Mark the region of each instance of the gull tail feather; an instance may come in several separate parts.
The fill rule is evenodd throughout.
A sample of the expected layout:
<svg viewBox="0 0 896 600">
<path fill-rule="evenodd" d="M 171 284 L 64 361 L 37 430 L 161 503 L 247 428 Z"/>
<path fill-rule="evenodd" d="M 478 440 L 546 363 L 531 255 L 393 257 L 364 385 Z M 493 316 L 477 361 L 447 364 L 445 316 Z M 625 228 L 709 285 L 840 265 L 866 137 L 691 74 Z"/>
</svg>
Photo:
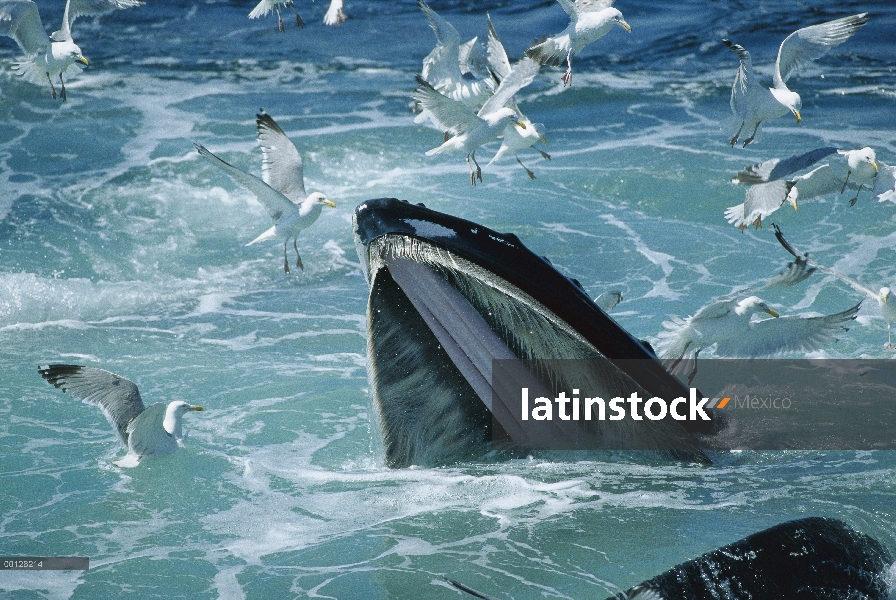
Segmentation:
<svg viewBox="0 0 896 600">
<path fill-rule="evenodd" d="M 276 231 L 276 226 L 269 229 L 263 233 L 253 240 L 244 245 L 249 246 L 259 242 L 277 238 Z"/>
</svg>

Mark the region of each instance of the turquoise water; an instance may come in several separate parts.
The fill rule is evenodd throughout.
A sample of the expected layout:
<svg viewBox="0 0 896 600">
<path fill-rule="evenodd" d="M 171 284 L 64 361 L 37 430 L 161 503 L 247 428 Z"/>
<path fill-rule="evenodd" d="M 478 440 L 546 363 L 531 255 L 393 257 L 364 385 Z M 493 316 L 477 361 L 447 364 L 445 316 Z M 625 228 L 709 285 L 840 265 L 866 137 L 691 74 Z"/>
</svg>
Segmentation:
<svg viewBox="0 0 896 600">
<path fill-rule="evenodd" d="M 892 55 L 896 8 L 887 2 L 683 2 L 651 8 L 619 3 L 634 32 L 614 31 L 574 61 L 573 87 L 562 89 L 559 69 L 545 69 L 518 100 L 527 117 L 546 125 L 550 162 L 529 151 L 520 157 L 538 177 L 532 182 L 510 157 L 484 169 L 483 183 L 471 188 L 462 156 L 425 157 L 442 134 L 414 124 L 408 109 L 416 72 L 435 41 L 415 3 L 352 1 L 345 7 L 350 19 L 337 29 L 320 24 L 325 5 L 300 1 L 305 30 L 245 19 L 250 2 L 166 2 L 75 24 L 75 36 L 92 65 L 69 81 L 65 105 L 9 71 L 17 50 L 9 38 L 0 39 L 0 379 L 0 555 L 88 556 L 89 572 L 0 572 L 0 595 L 11 598 L 112 598 L 135 592 L 147 598 L 458 598 L 441 577 L 455 578 L 498 598 L 604 598 L 704 552 L 790 518 L 819 515 L 839 518 L 896 551 L 896 454 L 889 452 L 779 452 L 721 455 L 714 466 L 536 459 L 395 471 L 384 468 L 377 430 L 370 424 L 364 317 L 367 290 L 351 238 L 351 210 L 367 198 L 395 196 L 513 233 L 595 295 L 612 288 L 626 294 L 613 317 L 636 336 L 653 341 L 670 314 L 686 316 L 719 294 L 767 279 L 788 261 L 769 228 L 740 232 L 724 221 L 724 208 L 742 202 L 744 191 L 727 181 L 746 165 L 827 145 L 875 148 L 879 160 L 896 164 L 896 67 Z M 870 23 L 791 85 L 803 98 L 803 124 L 784 118 L 767 125 L 763 139 L 745 150 L 730 148 L 717 125 L 726 115 L 736 60 L 718 41 L 726 36 L 747 47 L 765 77 L 781 39 L 799 26 L 868 10 Z M 263 207 L 195 154 L 192 139 L 253 174 L 261 173 L 253 114 L 260 106 L 274 116 L 304 154 L 307 188 L 325 191 L 337 204 L 298 240 L 306 271 L 283 274 L 280 243 L 243 246 L 271 225 Z M 128 470 L 110 464 L 123 453 L 103 414 L 42 382 L 36 367 L 51 361 L 104 367 L 136 382 L 146 402 L 184 399 L 206 408 L 185 418 L 186 448 Z M 896 281 L 896 206 L 862 199 L 855 207 L 834 196 L 774 216 L 795 245 L 872 287 Z M 564 28 L 566 16 L 556 3 L 432 2 L 467 38 L 485 34 L 486 9 L 513 58 L 534 38 Z M 840 283 L 815 275 L 796 287 L 764 296 L 782 314 L 843 311 L 861 298 Z M 873 302 L 867 302 L 848 334 L 811 357 L 885 358 L 886 325 Z M 46 26 L 54 27 L 63 4 L 40 4 Z M 486 163 L 497 144 L 477 154 Z"/>
</svg>

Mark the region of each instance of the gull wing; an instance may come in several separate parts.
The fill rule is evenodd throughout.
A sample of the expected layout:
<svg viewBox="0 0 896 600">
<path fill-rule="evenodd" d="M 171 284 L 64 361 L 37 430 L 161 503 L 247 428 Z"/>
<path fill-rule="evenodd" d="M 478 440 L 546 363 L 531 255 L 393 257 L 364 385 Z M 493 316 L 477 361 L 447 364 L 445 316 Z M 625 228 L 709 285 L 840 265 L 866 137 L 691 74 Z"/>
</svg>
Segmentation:
<svg viewBox="0 0 896 600">
<path fill-rule="evenodd" d="M 840 279 L 858 291 L 874 299 L 878 299 L 880 296 L 879 292 L 875 291 L 868 287 L 849 277 L 808 258 L 807 254 L 800 252 L 786 239 L 778 226 L 773 224 L 775 235 L 780 244 L 791 254 L 799 260 L 803 260 L 815 269 Z"/>
<path fill-rule="evenodd" d="M 150 405 L 128 425 L 127 432 L 129 437 L 128 450 L 137 456 L 138 460 L 151 452 L 163 453 L 173 448 L 176 444 L 174 437 L 165 430 L 163 424 L 167 409 L 167 403 L 159 402 Z"/>
<path fill-rule="evenodd" d="M 801 282 L 816 272 L 814 268 L 810 268 L 806 261 L 803 257 L 798 257 L 793 261 L 788 263 L 783 271 L 763 284 L 739 290 L 718 298 L 711 304 L 697 312 L 695 317 L 716 304 L 726 304 L 732 306 L 738 300 L 764 290 L 791 286 Z M 709 311 L 709 315 L 714 314 Z"/>
<path fill-rule="evenodd" d="M 7 0 L 0 3 L 0 35 L 10 36 L 19 46 L 25 55 L 32 56 L 44 50 L 51 43 L 42 25 L 37 6 L 32 0 Z"/>
<path fill-rule="evenodd" d="M 528 57 L 524 57 L 518 61 L 509 74 L 503 79 L 495 92 L 483 105 L 477 114 L 481 117 L 493 113 L 506 105 L 520 89 L 528 85 L 533 81 L 541 66 L 538 62 Z"/>
<path fill-rule="evenodd" d="M 127 425 L 144 410 L 144 405 L 136 385 L 130 381 L 106 370 L 66 364 L 53 364 L 39 367 L 38 371 L 44 379 L 56 387 L 100 408 L 108 420 L 116 430 L 123 444 L 127 447 L 128 443 Z"/>
<path fill-rule="evenodd" d="M 264 206 L 273 220 L 277 221 L 286 214 L 299 211 L 298 207 L 281 193 L 271 187 L 262 180 L 239 169 L 222 160 L 198 143 L 193 143 L 198 152 L 211 163 L 226 173 L 237 183 L 255 195 Z"/>
<path fill-rule="evenodd" d="M 119 9 L 124 9 L 136 7 L 145 4 L 140 0 L 68 0 L 65 9 L 61 29 L 53 33 L 52 37 L 54 41 L 63 41 L 71 39 L 71 27 L 77 17 L 84 16 L 98 16 Z"/>
<path fill-rule="evenodd" d="M 428 6 L 424 0 L 418 0 L 418 5 L 428 20 L 431 28 L 436 36 L 437 44 L 441 46 L 448 47 L 459 48 L 461 43 L 460 36 L 456 29 L 446 20 Z"/>
<path fill-rule="evenodd" d="M 326 12 L 323 20 L 326 25 L 337 26 L 347 19 L 343 11 L 343 0 L 331 0 L 330 4 Z"/>
<path fill-rule="evenodd" d="M 742 170 L 730 182 L 744 185 L 752 185 L 782 179 L 794 173 L 810 167 L 822 159 L 837 152 L 837 147 L 822 147 L 808 152 L 783 159 L 773 159 L 752 165 Z"/>
<path fill-rule="evenodd" d="M 821 57 L 834 47 L 846 41 L 861 27 L 867 22 L 867 12 L 799 29 L 788 36 L 782 43 L 779 49 L 774 76 L 774 87 L 779 88 L 786 88 L 785 83 L 789 77 L 803 68 L 812 61 Z"/>
<path fill-rule="evenodd" d="M 749 330 L 736 338 L 718 343 L 716 355 L 721 356 L 741 358 L 752 358 L 773 355 L 786 352 L 808 352 L 823 348 L 836 341 L 841 333 L 849 330 L 844 324 L 855 319 L 861 303 L 839 313 L 808 318 L 793 316 L 773 318 L 751 323 Z"/>
<path fill-rule="evenodd" d="M 301 204 L 307 197 L 303 180 L 303 165 L 300 153 L 272 117 L 262 110 L 256 117 L 258 132 L 258 141 L 263 153 L 262 170 L 263 181 L 271 187 L 280 192 L 294 203 Z"/>
<path fill-rule="evenodd" d="M 596 11 L 611 7 L 615 0 L 576 0 L 574 4 L 575 10 L 579 13 Z"/>
<path fill-rule="evenodd" d="M 798 199 L 807 200 L 820 196 L 833 193 L 840 193 L 845 181 L 844 177 L 836 172 L 830 165 L 826 164 L 811 171 L 807 174 L 795 177 L 792 182 L 793 186 L 788 193 L 788 198 L 795 203 Z"/>
<path fill-rule="evenodd" d="M 748 117 L 749 106 L 746 100 L 747 91 L 749 87 L 758 85 L 754 78 L 752 67 L 752 62 L 750 53 L 742 46 L 733 43 L 726 39 L 721 41 L 733 52 L 738 56 L 740 63 L 732 88 L 730 104 L 733 112 L 742 118 Z"/>
<path fill-rule="evenodd" d="M 495 30 L 489 15 L 487 15 L 488 32 L 487 43 L 487 57 L 490 68 L 497 78 L 499 82 L 506 78 L 510 73 L 512 69 L 506 51 Z"/>
<path fill-rule="evenodd" d="M 896 166 L 891 166 L 878 160 L 879 169 L 877 177 L 875 178 L 874 185 L 872 192 L 879 202 L 889 201 L 896 202 Z"/>
<path fill-rule="evenodd" d="M 454 135 L 461 135 L 480 126 L 481 119 L 461 102 L 451 99 L 437 91 L 425 80 L 421 77 L 417 76 L 418 87 L 412 97 L 419 102 L 423 108 L 430 112 L 430 117 L 437 127 Z"/>
<path fill-rule="evenodd" d="M 748 226 L 758 219 L 763 219 L 777 210 L 785 202 L 793 184 L 787 181 L 776 180 L 770 182 L 753 185 L 746 190 L 743 212 L 743 223 Z"/>
</svg>

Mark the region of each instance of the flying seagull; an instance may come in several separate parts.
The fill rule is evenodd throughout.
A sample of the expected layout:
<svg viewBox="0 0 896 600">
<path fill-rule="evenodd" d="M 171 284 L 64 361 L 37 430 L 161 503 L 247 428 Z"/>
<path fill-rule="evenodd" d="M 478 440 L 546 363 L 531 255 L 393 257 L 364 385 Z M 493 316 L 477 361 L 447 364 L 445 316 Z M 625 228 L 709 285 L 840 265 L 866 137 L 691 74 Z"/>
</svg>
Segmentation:
<svg viewBox="0 0 896 600">
<path fill-rule="evenodd" d="M 99 407 L 118 434 L 123 445 L 128 451 L 127 455 L 114 464 L 130 468 L 149 456 L 169 454 L 182 444 L 182 416 L 189 411 L 203 411 L 202 407 L 177 400 L 166 404 L 162 402 L 144 406 L 137 387 L 133 382 L 103 369 L 63 364 L 53 364 L 39 367 L 38 371 L 43 378 L 56 387 L 88 403 Z"/>
<path fill-rule="evenodd" d="M 818 270 L 838 278 L 860 292 L 877 301 L 888 328 L 888 339 L 885 349 L 896 349 L 891 340 L 891 329 L 896 320 L 896 300 L 890 303 L 891 295 L 891 289 L 885 285 L 877 292 L 870 288 L 849 277 L 808 258 L 807 254 L 801 252 L 794 248 L 784 237 L 779 227 L 773 224 L 776 237 L 783 247 L 796 258 L 804 261 Z"/>
<path fill-rule="evenodd" d="M 435 89 L 449 98 L 463 103 L 473 110 L 478 110 L 494 91 L 496 85 L 487 68 L 482 62 L 480 45 L 476 37 L 462 44 L 457 30 L 444 18 L 428 6 L 424 0 L 418 0 L 418 5 L 427 19 L 436 39 L 436 44 L 432 51 L 423 59 L 421 77 Z M 424 120 L 426 116 L 418 118 L 417 122 Z"/>
<path fill-rule="evenodd" d="M 571 61 L 573 56 L 578 53 L 586 46 L 607 34 L 615 24 L 631 33 L 631 27 L 624 19 L 620 11 L 612 7 L 613 0 L 557 0 L 570 18 L 569 26 L 558 34 L 530 47 L 526 51 L 526 55 L 543 65 L 558 66 L 565 60 L 568 68 L 561 78 L 565 86 L 571 83 L 572 66 Z"/>
<path fill-rule="evenodd" d="M 0 35 L 8 36 L 15 40 L 26 57 L 25 61 L 18 63 L 15 68 L 27 81 L 41 86 L 45 80 L 49 82 L 53 99 L 58 98 L 52 79 L 57 76 L 61 87 L 60 96 L 63 102 L 67 99 L 63 74 L 69 76 L 81 70 L 75 63 L 89 64 L 78 45 L 72 40 L 71 28 L 76 18 L 83 16 L 97 16 L 119 9 L 135 7 L 144 4 L 139 0 L 68 0 L 63 15 L 61 28 L 47 36 L 40 18 L 37 6 L 32 0 L 0 0 Z"/>
<path fill-rule="evenodd" d="M 302 159 L 297 149 L 270 115 L 262 111 L 257 116 L 258 140 L 263 152 L 262 180 L 239 169 L 222 160 L 200 144 L 194 143 L 197 151 L 214 165 L 226 173 L 237 183 L 252 193 L 264 205 L 275 225 L 247 244 L 247 246 L 270 239 L 284 238 L 284 272 L 290 273 L 287 251 L 288 240 L 292 239 L 297 258 L 296 267 L 304 269 L 296 242 L 299 233 L 310 226 L 318 219 L 324 205 L 335 208 L 335 204 L 319 191 L 306 195 L 303 178 Z"/>
<path fill-rule="evenodd" d="M 793 316 L 782 317 L 754 293 L 764 290 L 793 285 L 804 280 L 815 271 L 802 258 L 788 264 L 785 271 L 761 286 L 740 290 L 717 299 L 703 307 L 687 319 L 674 318 L 663 323 L 665 330 L 659 334 L 657 348 L 659 356 L 667 360 L 671 372 L 682 373 L 687 371 L 686 365 L 693 361 L 694 366 L 688 377 L 690 382 L 696 373 L 696 358 L 702 350 L 716 344 L 715 357 L 752 358 L 772 356 L 786 352 L 812 351 L 823 347 L 835 341 L 841 332 L 847 331 L 843 324 L 854 319 L 861 303 L 840 313 L 808 318 Z M 751 316 L 761 312 L 771 315 L 773 319 L 753 321 Z"/>
<path fill-rule="evenodd" d="M 449 138 L 441 145 L 426 152 L 427 156 L 453 151 L 465 152 L 470 174 L 471 184 L 475 185 L 477 177 L 481 182 L 481 169 L 475 158 L 475 151 L 481 146 L 496 139 L 503 131 L 507 124 L 514 123 L 523 129 L 527 126 L 520 121 L 516 112 L 506 105 L 517 91 L 532 82 L 540 67 L 534 60 L 521 60 L 515 67 L 510 75 L 502 81 L 495 93 L 485 102 L 477 114 L 461 102 L 451 99 L 439 92 L 421 77 L 416 77 L 419 87 L 415 90 L 414 97 L 430 113 L 430 117 L 439 128 L 454 136 Z M 470 161 L 476 165 L 475 173 Z"/>
<path fill-rule="evenodd" d="M 723 123 L 724 130 L 736 131 L 730 141 L 731 147 L 737 143 L 742 133 L 753 131 L 743 142 L 743 148 L 755 139 L 762 122 L 785 115 L 788 111 L 794 113 L 797 123 L 801 122 L 801 97 L 787 87 L 786 82 L 791 76 L 810 63 L 826 54 L 829 50 L 846 41 L 867 22 L 867 12 L 799 29 L 788 36 L 780 46 L 774 72 L 772 88 L 767 88 L 758 83 L 752 67 L 751 55 L 745 48 L 726 39 L 721 41 L 738 56 L 740 63 L 732 88 L 730 105 L 734 115 Z"/>
<path fill-rule="evenodd" d="M 788 201 L 797 211 L 798 200 L 805 201 L 828 194 L 842 194 L 847 187 L 856 190 L 856 194 L 848 204 L 854 205 L 863 189 L 871 189 L 873 196 L 879 186 L 877 180 L 879 168 L 874 150 L 869 147 L 847 151 L 826 147 L 784 159 L 774 159 L 753 165 L 740 172 L 732 181 L 736 183 L 753 183 L 746 193 L 744 203 L 726 209 L 725 215 L 729 222 L 743 231 L 750 223 L 759 229 L 763 220 Z M 813 166 L 824 157 L 838 155 L 844 157 L 845 167 L 838 162 L 831 162 L 817 167 L 808 173 L 792 176 L 794 172 Z"/>
<path fill-rule="evenodd" d="M 525 166 L 516 153 L 527 148 L 532 148 L 539 152 L 545 159 L 550 159 L 550 155 L 534 147 L 536 143 L 546 144 L 544 133 L 544 125 L 540 123 L 532 123 L 519 109 L 514 98 L 512 96 L 506 105 L 517 113 L 518 120 L 526 126 L 522 128 L 513 122 L 506 125 L 502 135 L 502 144 L 497 152 L 488 164 L 490 165 L 505 153 L 511 153 L 530 178 L 535 179 L 534 173 Z M 499 82 L 511 76 L 513 70 L 503 45 L 499 39 L 489 16 L 487 16 L 488 28 L 487 57 L 489 65 Z"/>
<path fill-rule="evenodd" d="M 257 19 L 268 15 L 272 9 L 276 11 L 278 19 L 278 27 L 281 32 L 285 31 L 280 11 L 280 6 L 289 6 L 294 11 L 295 15 L 296 26 L 304 28 L 305 24 L 294 7 L 293 0 L 261 0 L 249 14 L 248 17 L 251 19 Z"/>
</svg>

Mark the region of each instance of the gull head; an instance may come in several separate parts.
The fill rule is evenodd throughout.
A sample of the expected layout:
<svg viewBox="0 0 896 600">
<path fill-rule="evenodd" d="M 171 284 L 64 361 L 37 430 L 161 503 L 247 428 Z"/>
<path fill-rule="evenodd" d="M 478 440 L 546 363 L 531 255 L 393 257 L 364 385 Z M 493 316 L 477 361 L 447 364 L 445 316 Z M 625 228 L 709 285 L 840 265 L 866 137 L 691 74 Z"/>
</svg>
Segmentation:
<svg viewBox="0 0 896 600">
<path fill-rule="evenodd" d="M 764 312 L 776 318 L 780 316 L 778 312 L 771 308 L 762 300 L 756 296 L 750 296 L 740 301 L 734 311 L 734 312 L 740 316 L 749 316 L 757 312 Z"/>
<path fill-rule="evenodd" d="M 325 205 L 334 208 L 336 207 L 336 204 L 327 198 L 326 195 L 320 192 L 314 192 L 308 196 L 305 202 L 313 205 L 316 204 Z"/>
<path fill-rule="evenodd" d="M 611 9 L 611 17 L 612 21 L 630 33 L 632 30 L 631 26 L 625 21 L 621 12 L 616 9 Z"/>
<path fill-rule="evenodd" d="M 186 412 L 193 411 L 200 411 L 204 410 L 202 406 L 196 405 L 192 405 L 183 401 L 174 401 L 168 404 L 163 422 L 163 429 L 176 438 L 180 439 L 182 437 L 181 422 L 181 418 Z"/>
<path fill-rule="evenodd" d="M 69 64 L 76 62 L 80 62 L 85 65 L 89 64 L 88 60 L 84 57 L 79 47 L 71 39 L 51 43 L 51 51 L 52 55 L 55 60 Z"/>
<path fill-rule="evenodd" d="M 879 292 L 880 296 L 879 299 L 881 304 L 887 304 L 891 293 L 890 287 L 881 287 Z"/>
<path fill-rule="evenodd" d="M 779 88 L 770 88 L 770 91 L 777 101 L 793 113 L 796 119 L 797 123 L 801 123 L 801 116 L 800 112 L 801 108 L 801 97 L 797 93 L 790 90 L 785 87 Z"/>
<path fill-rule="evenodd" d="M 868 146 L 859 150 L 847 151 L 843 153 L 846 157 L 850 169 L 861 174 L 864 170 L 864 174 L 870 175 L 870 171 L 866 165 L 870 166 L 873 170 L 875 175 L 878 171 L 878 165 L 876 162 L 876 154 L 874 150 Z"/>
<path fill-rule="evenodd" d="M 510 122 L 517 125 L 526 130 L 526 126 L 521 122 L 520 118 L 515 111 L 508 107 L 503 107 L 495 111 L 481 117 L 491 127 L 499 126 L 503 127 Z"/>
</svg>

